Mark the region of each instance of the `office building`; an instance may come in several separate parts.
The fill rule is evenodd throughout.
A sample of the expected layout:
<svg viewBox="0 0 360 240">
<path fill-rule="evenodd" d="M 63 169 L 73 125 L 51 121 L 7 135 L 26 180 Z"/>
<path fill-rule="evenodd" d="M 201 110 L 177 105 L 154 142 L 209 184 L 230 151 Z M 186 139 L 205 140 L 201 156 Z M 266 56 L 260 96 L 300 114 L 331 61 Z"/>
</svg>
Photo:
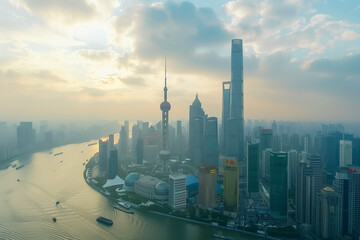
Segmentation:
<svg viewBox="0 0 360 240">
<path fill-rule="evenodd" d="M 271 152 L 270 155 L 270 213 L 274 218 L 281 219 L 286 219 L 287 215 L 287 153 L 283 152 L 276 152 L 278 153 Z"/>
<path fill-rule="evenodd" d="M 109 146 L 110 150 L 114 148 L 114 134 L 110 134 L 109 137 Z"/>
<path fill-rule="evenodd" d="M 230 88 L 231 82 L 229 81 L 227 81 L 222 83 L 222 90 L 223 90 L 222 94 L 223 99 L 222 100 L 222 119 L 220 135 L 220 151 L 224 153 L 226 150 L 226 144 L 227 146 L 226 140 L 228 125 L 228 120 L 230 117 Z"/>
<path fill-rule="evenodd" d="M 178 156 L 178 160 L 181 161 L 183 161 L 183 145 L 184 145 L 182 129 L 182 123 L 179 119 L 177 122 L 176 135 L 176 151 Z"/>
<path fill-rule="evenodd" d="M 193 158 L 192 158 L 194 166 L 198 166 L 202 163 L 203 163 L 205 159 L 204 146 L 204 118 L 202 117 L 195 117 L 192 122 L 193 126 L 192 130 L 193 132 L 191 133 L 193 138 L 192 141 L 193 146 L 192 147 L 193 154 Z"/>
<path fill-rule="evenodd" d="M 224 177 L 223 183 L 224 181 L 224 211 L 237 213 L 239 205 L 239 172 L 238 163 L 236 159 L 234 158 L 227 158 L 224 160 L 223 179 Z"/>
<path fill-rule="evenodd" d="M 351 166 L 352 164 L 352 150 L 353 152 L 352 145 L 352 141 L 340 140 L 340 148 L 339 165 L 340 167 L 347 166 Z"/>
<path fill-rule="evenodd" d="M 321 160 L 321 156 L 316 154 L 307 154 L 307 158 L 300 161 L 296 167 L 297 172 L 295 194 L 296 214 L 296 218 L 299 223 L 303 223 L 312 225 L 315 230 L 316 224 L 318 211 L 317 204 L 319 194 L 322 187 L 322 177 Z"/>
<path fill-rule="evenodd" d="M 139 164 L 143 164 L 144 154 L 144 141 L 143 139 L 139 139 L 137 140 L 136 149 L 136 159 L 137 159 L 136 163 Z"/>
<path fill-rule="evenodd" d="M 114 179 L 118 173 L 118 154 L 117 149 L 113 147 L 110 151 L 110 155 L 108 161 L 108 179 Z"/>
<path fill-rule="evenodd" d="M 352 149 L 353 147 L 352 156 L 352 165 L 356 166 L 360 166 L 360 138 L 353 138 L 352 143 Z"/>
<path fill-rule="evenodd" d="M 336 173 L 334 183 L 334 189 L 340 196 L 339 213 L 340 211 L 340 226 L 342 234 L 346 235 L 355 236 L 359 236 L 360 232 L 360 167 L 352 166 L 345 167 L 339 167 Z"/>
<path fill-rule="evenodd" d="M 247 179 L 247 187 L 248 197 L 251 198 L 255 198 L 259 197 L 259 143 L 253 144 L 249 141 L 248 148 L 248 161 L 247 168 L 248 166 Z"/>
<path fill-rule="evenodd" d="M 341 239 L 340 219 L 339 204 L 341 200 L 337 192 L 332 188 L 332 187 L 328 186 L 321 189 L 320 193 L 319 202 L 319 219 L 317 228 L 317 232 L 322 239 Z"/>
<path fill-rule="evenodd" d="M 227 155 L 234 157 L 239 161 L 244 161 L 245 159 L 244 129 L 244 118 L 243 95 L 243 48 L 241 39 L 232 39 L 231 56 L 231 76 L 230 99 L 230 106 L 229 131 L 229 135 L 232 134 L 237 135 L 232 137 L 232 139 L 236 139 L 236 145 L 234 148 L 230 148 L 231 152 Z"/>
<path fill-rule="evenodd" d="M 119 150 L 121 159 L 125 159 L 128 153 L 128 140 L 127 136 L 128 136 L 127 130 L 125 126 L 122 126 L 121 129 L 120 133 L 119 146 Z"/>
<path fill-rule="evenodd" d="M 169 175 L 169 202 L 170 206 L 174 209 L 180 209 L 186 207 L 186 200 L 187 196 L 186 187 L 186 175 L 177 173 L 178 174 L 173 174 Z"/>
<path fill-rule="evenodd" d="M 104 140 L 100 139 L 99 142 L 99 176 L 102 177 L 107 177 L 108 161 L 108 140 Z"/>
<path fill-rule="evenodd" d="M 35 148 L 36 140 L 36 131 L 32 126 L 32 122 L 20 122 L 20 126 L 17 127 L 17 146 L 20 152 L 21 153 L 33 150 Z"/>
<path fill-rule="evenodd" d="M 290 189 L 294 190 L 295 188 L 296 166 L 298 162 L 299 156 L 297 151 L 295 150 L 290 150 L 288 153 L 288 189 Z"/>
<path fill-rule="evenodd" d="M 201 106 L 201 103 L 198 97 L 197 93 L 194 101 L 193 102 L 191 106 L 190 104 L 189 117 L 189 147 L 188 149 L 189 153 L 189 157 L 193 162 L 195 165 L 201 163 L 201 156 L 200 149 L 204 146 L 198 146 L 203 144 L 202 140 L 204 134 L 203 133 L 204 121 L 207 117 L 207 116 Z"/>
<path fill-rule="evenodd" d="M 272 129 L 260 129 L 260 151 L 262 151 L 266 149 L 272 149 L 273 143 L 273 136 Z"/>
<path fill-rule="evenodd" d="M 215 117 L 210 117 L 206 119 L 205 124 L 204 148 L 204 150 L 205 158 L 204 156 L 205 161 L 211 163 L 217 170 L 219 166 L 219 156 L 218 135 L 218 129 L 217 118 Z"/>
<path fill-rule="evenodd" d="M 200 208 L 205 209 L 211 208 L 215 206 L 216 204 L 216 190 L 217 176 L 217 172 L 215 167 L 209 163 L 205 163 L 201 165 L 200 166 L 198 172 L 199 179 L 198 182 L 198 194 L 196 198 L 196 200 Z"/>
</svg>

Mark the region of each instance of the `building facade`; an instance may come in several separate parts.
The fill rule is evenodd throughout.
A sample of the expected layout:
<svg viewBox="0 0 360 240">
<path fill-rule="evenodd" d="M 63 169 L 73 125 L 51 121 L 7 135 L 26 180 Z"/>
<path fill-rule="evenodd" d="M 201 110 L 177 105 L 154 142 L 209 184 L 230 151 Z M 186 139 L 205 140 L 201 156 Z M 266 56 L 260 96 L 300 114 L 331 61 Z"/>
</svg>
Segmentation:
<svg viewBox="0 0 360 240">
<path fill-rule="evenodd" d="M 204 209 L 213 208 L 216 204 L 216 191 L 217 175 L 217 171 L 215 167 L 213 165 L 205 163 L 205 164 L 200 165 L 198 172 L 199 179 L 198 182 L 198 194 L 196 198 L 196 200 L 200 208 Z"/>
<path fill-rule="evenodd" d="M 186 200 L 187 196 L 186 185 L 186 175 L 182 174 L 173 174 L 169 175 L 169 202 L 170 206 L 174 209 L 180 209 L 186 207 Z"/>
<path fill-rule="evenodd" d="M 281 219 L 286 219 L 287 215 L 287 157 L 287 153 L 283 152 L 276 152 L 278 153 L 271 152 L 270 155 L 270 213 L 274 218 Z"/>
<path fill-rule="evenodd" d="M 238 163 L 236 159 L 234 158 L 227 158 L 224 160 L 223 179 L 224 177 L 223 183 L 224 181 L 224 210 L 230 212 L 236 212 L 238 211 L 239 203 L 239 172 Z"/>
</svg>

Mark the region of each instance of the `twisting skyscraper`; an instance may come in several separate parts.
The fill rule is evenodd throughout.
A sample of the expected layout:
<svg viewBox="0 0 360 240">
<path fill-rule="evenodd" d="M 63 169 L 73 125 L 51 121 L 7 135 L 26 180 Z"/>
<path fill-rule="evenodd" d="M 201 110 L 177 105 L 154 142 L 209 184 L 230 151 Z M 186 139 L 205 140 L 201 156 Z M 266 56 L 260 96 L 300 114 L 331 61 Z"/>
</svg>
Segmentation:
<svg viewBox="0 0 360 240">
<path fill-rule="evenodd" d="M 228 129 L 226 132 L 225 147 L 226 151 L 226 155 L 237 158 L 239 162 L 245 159 L 244 133 L 243 116 L 243 54 L 242 39 L 232 39 L 231 60 L 231 74 L 230 97 L 230 116 L 228 120 Z"/>
</svg>

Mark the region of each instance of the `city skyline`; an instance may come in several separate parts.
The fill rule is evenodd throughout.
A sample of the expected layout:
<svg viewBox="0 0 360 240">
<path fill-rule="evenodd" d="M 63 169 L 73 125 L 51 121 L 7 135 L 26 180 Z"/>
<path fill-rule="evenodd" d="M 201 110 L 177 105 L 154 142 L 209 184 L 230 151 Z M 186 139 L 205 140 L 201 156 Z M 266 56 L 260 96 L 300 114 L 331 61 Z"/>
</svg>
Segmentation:
<svg viewBox="0 0 360 240">
<path fill-rule="evenodd" d="M 355 1 L 333 1 L 329 3 L 321 1 L 289 1 L 271 2 L 259 0 L 250 3 L 241 0 L 233 1 L 186 2 L 178 1 L 155 2 L 143 1 L 77 1 L 77 5 L 54 1 L 43 3 L 19 0 L 2 2 L 0 6 L 1 20 L 0 31 L 3 37 L 0 46 L 1 51 L 0 84 L 1 107 L 5 113 L 3 120 L 17 120 L 21 119 L 38 120 L 45 119 L 74 120 L 97 119 L 109 120 L 144 119 L 155 122 L 159 120 L 158 104 L 161 100 L 163 57 L 167 56 L 170 101 L 172 105 L 172 119 L 185 119 L 188 114 L 188 107 L 197 91 L 207 114 L 221 118 L 222 93 L 221 86 L 223 81 L 230 81 L 230 69 L 231 39 L 241 38 L 244 45 L 244 119 L 265 119 L 311 121 L 360 121 L 360 114 L 352 112 L 360 98 L 357 92 L 360 87 L 360 73 L 357 65 L 360 60 L 360 46 L 356 44 L 360 37 L 360 5 Z"/>
</svg>

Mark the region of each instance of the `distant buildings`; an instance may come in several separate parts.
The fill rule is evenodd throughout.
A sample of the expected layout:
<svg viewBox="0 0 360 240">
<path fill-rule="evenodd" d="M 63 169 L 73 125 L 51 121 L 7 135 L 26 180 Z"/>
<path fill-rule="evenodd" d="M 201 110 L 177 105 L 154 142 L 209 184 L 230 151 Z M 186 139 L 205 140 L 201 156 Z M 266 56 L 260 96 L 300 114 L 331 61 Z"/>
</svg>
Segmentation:
<svg viewBox="0 0 360 240">
<path fill-rule="evenodd" d="M 33 150 L 35 148 L 36 140 L 36 131 L 32 126 L 32 122 L 20 122 L 20 126 L 17 127 L 17 146 L 20 152 L 25 152 Z"/>
<path fill-rule="evenodd" d="M 353 152 L 352 145 L 352 141 L 340 140 L 340 147 L 339 166 L 341 167 L 345 166 L 349 166 L 352 165 L 352 150 Z"/>
<path fill-rule="evenodd" d="M 119 150 L 121 158 L 122 159 L 123 159 L 127 156 L 128 152 L 128 134 L 127 127 L 122 125 L 120 133 L 119 146 Z"/>
<path fill-rule="evenodd" d="M 231 212 L 235 212 L 235 214 L 238 210 L 239 204 L 239 172 L 238 163 L 236 159 L 234 158 L 226 158 L 224 161 L 224 168 L 223 172 L 224 176 L 224 211 Z"/>
<path fill-rule="evenodd" d="M 287 199 L 288 201 L 287 192 L 287 153 L 283 152 L 276 152 L 278 153 L 271 152 L 270 157 L 270 198 L 270 212 L 273 217 L 279 219 L 286 219 L 287 215 Z"/>
<path fill-rule="evenodd" d="M 216 204 L 216 193 L 217 173 L 216 168 L 210 164 L 204 164 L 200 165 L 198 172 L 199 177 L 198 194 L 196 198 L 196 200 L 200 208 L 206 209 L 214 207 Z"/>
<path fill-rule="evenodd" d="M 172 174 L 170 175 L 169 176 L 169 202 L 170 206 L 174 209 L 180 209 L 186 207 L 187 192 L 186 191 L 186 175 L 182 174 Z"/>
</svg>

